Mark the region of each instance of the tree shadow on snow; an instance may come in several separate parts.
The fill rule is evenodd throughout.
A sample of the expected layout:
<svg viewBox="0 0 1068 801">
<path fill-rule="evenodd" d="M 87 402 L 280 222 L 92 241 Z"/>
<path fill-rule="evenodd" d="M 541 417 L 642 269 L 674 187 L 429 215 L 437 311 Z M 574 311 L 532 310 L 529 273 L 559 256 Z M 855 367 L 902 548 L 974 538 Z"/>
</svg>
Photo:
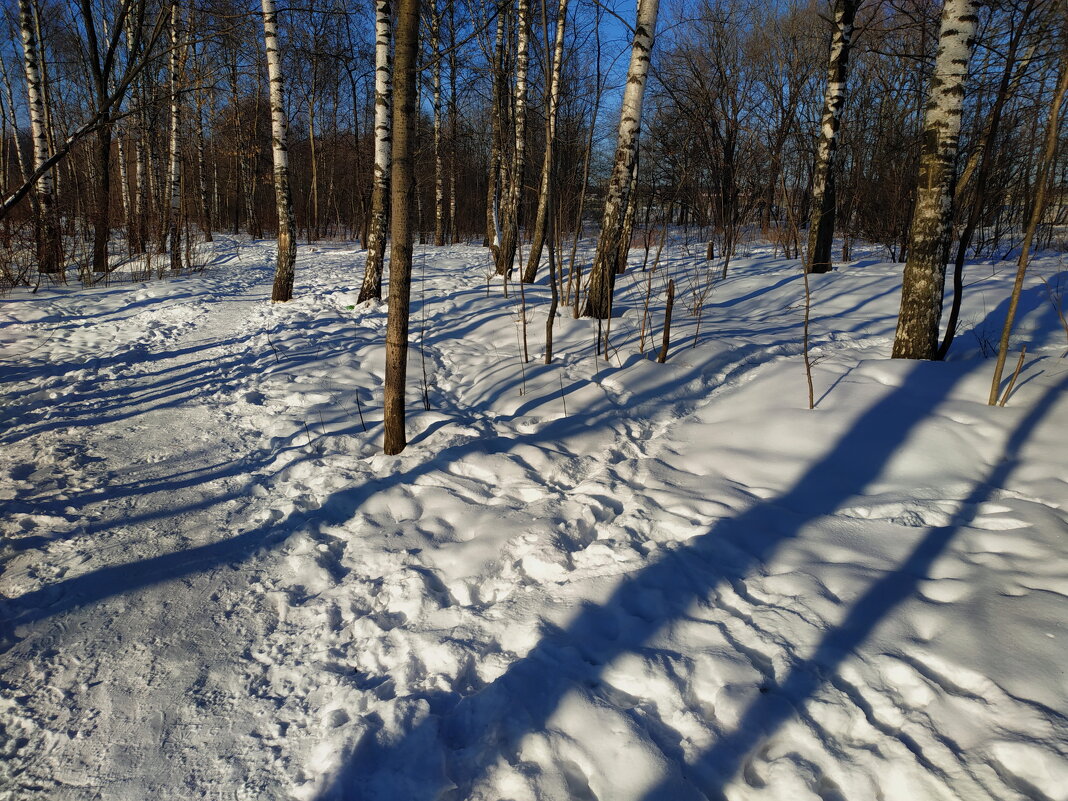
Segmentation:
<svg viewBox="0 0 1068 801">
<path fill-rule="evenodd" d="M 528 654 L 511 665 L 500 678 L 462 698 L 457 692 L 426 696 L 430 713 L 398 740 L 380 742 L 373 731 L 365 735 L 359 747 L 319 799 L 405 799 L 412 801 L 465 798 L 485 770 L 499 758 L 515 757 L 523 734 L 544 730 L 566 695 L 573 690 L 591 692 L 607 705 L 619 707 L 609 694 L 599 694 L 604 667 L 621 654 L 650 652 L 650 639 L 672 621 L 686 618 L 694 602 L 714 602 L 716 587 L 740 581 L 774 555 L 779 545 L 819 518 L 834 514 L 841 504 L 864 491 L 918 423 L 922 422 L 967 374 L 967 370 L 917 362 L 905 383 L 869 408 L 838 443 L 789 490 L 715 526 L 625 578 L 605 604 L 585 604 L 565 630 L 548 631 Z M 793 716 L 890 611 L 909 597 L 957 532 L 972 521 L 978 507 L 1014 470 L 1018 453 L 1068 383 L 1067 378 L 1040 398 L 1014 432 L 997 467 L 975 487 L 948 524 L 931 529 L 898 568 L 876 580 L 852 607 L 841 624 L 828 632 L 811 657 L 796 663 L 778 685 L 767 675 L 764 690 L 743 714 L 738 725 L 691 765 L 684 764 L 677 744 L 662 748 L 669 764 L 666 777 L 643 797 L 648 801 L 690 798 L 722 798 L 722 788 L 741 768 L 747 754 Z M 441 744 L 449 751 L 442 765 Z"/>
<path fill-rule="evenodd" d="M 858 417 L 847 433 L 788 490 L 714 526 L 625 578 L 607 602 L 584 605 L 566 628 L 547 630 L 534 648 L 487 686 L 425 696 L 431 712 L 397 740 L 380 741 L 371 730 L 320 799 L 463 799 L 497 757 L 510 757 L 524 734 L 543 730 L 567 694 L 575 688 L 598 694 L 605 666 L 622 654 L 649 651 L 651 638 L 673 621 L 684 619 L 694 602 L 714 602 L 716 588 L 743 580 L 805 526 L 834 511 L 873 482 L 915 426 L 926 419 L 975 365 L 916 363 L 901 387 L 892 390 Z M 647 794 L 648 801 L 705 796 L 722 797 L 721 787 L 734 776 L 753 747 L 787 721 L 888 613 L 911 594 L 931 563 L 975 512 L 976 506 L 1012 473 L 1014 457 L 1065 386 L 1063 381 L 1033 407 L 1008 442 L 1005 457 L 947 525 L 930 530 L 898 569 L 877 580 L 808 658 L 794 664 L 784 679 L 751 704 L 738 725 L 692 765 L 685 765 L 677 747 L 662 746 L 671 766 L 661 784 Z M 265 523 L 225 540 L 127 564 L 103 568 L 2 602 L 9 626 L 24 626 L 117 595 L 231 564 L 235 567 L 263 549 L 278 545 L 299 527 L 319 528 L 342 525 L 373 495 L 392 486 L 402 485 L 474 454 L 505 453 L 522 444 L 548 448 L 568 437 L 617 421 L 627 410 L 610 408 L 543 424 L 537 433 L 493 440 L 479 439 L 448 447 L 408 470 L 333 493 L 316 512 L 295 512 L 281 521 Z M 726 357 L 670 377 L 673 387 L 706 378 L 732 362 Z M 655 386 L 631 398 L 630 409 L 662 401 L 664 386 Z M 449 751 L 442 765 L 441 744 Z M 617 706 L 605 693 L 604 702 Z"/>
</svg>

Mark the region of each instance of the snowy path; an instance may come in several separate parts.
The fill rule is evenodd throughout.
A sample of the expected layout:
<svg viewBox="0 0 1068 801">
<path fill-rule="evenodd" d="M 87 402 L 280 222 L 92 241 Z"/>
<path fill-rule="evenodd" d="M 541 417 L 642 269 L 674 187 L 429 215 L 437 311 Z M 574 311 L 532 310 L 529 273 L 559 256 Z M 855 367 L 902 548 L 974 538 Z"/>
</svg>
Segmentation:
<svg viewBox="0 0 1068 801">
<path fill-rule="evenodd" d="M 33 362 L 22 361 L 27 383 L 42 388 L 34 394 L 10 393 L 33 407 L 21 416 L 33 422 L 5 433 L 6 448 L 31 446 L 34 460 L 10 469 L 15 482 L 9 519 L 33 538 L 12 541 L 19 552 L 5 571 L 5 593 L 18 598 L 10 607 L 12 621 L 28 634 L 17 668 L 6 670 L 7 681 L 51 687 L 53 691 L 9 698 L 8 765 L 26 792 L 32 786 L 49 798 L 137 798 L 174 789 L 218 772 L 217 754 L 203 753 L 203 743 L 222 740 L 242 720 L 211 687 L 217 681 L 240 685 L 244 669 L 240 654 L 218 650 L 218 642 L 243 643 L 262 633 L 254 620 L 216 613 L 211 607 L 240 592 L 241 577 L 225 566 L 201 573 L 194 553 L 226 540 L 247 514 L 244 444 L 228 427 L 225 403 L 242 371 L 239 338 L 243 318 L 263 301 L 263 288 L 242 273 L 221 273 L 184 285 L 204 284 L 205 294 L 178 291 L 166 284 L 89 292 L 81 309 L 62 295 L 43 305 L 42 334 L 57 323 L 60 330 Z M 76 704 L 59 694 L 59 687 L 78 691 Z M 116 309 L 110 302 L 113 295 L 125 295 Z"/>
<path fill-rule="evenodd" d="M 820 410 L 801 409 L 796 272 L 775 260 L 755 259 L 713 295 L 697 349 L 680 344 L 663 367 L 639 356 L 632 341 L 640 319 L 639 283 L 625 285 L 612 363 L 593 354 L 590 321 L 559 320 L 557 363 L 539 365 L 544 288 L 527 289 L 532 362 L 521 366 L 517 300 L 486 293 L 478 248 L 431 249 L 417 266 L 417 342 L 410 367 L 411 446 L 398 458 L 379 453 L 383 309 L 349 309 L 361 259 L 342 247 L 302 251 L 297 302 L 267 306 L 271 250 L 251 245 L 203 277 L 5 303 L 4 355 L 39 346 L 5 373 L 4 492 L 3 610 L 9 621 L 0 696 L 0 798 L 56 798 L 661 799 L 1066 798 L 1068 553 L 1064 464 L 1068 371 L 1041 303 L 1023 306 L 1036 359 L 1007 410 L 979 404 L 988 364 L 976 359 L 930 366 L 886 361 L 898 269 L 886 264 L 829 276 L 817 288 Z M 998 313 L 973 296 L 974 329 Z M 675 342 L 687 344 L 695 322 L 681 313 Z M 418 411 L 425 368 L 430 411 Z"/>
</svg>

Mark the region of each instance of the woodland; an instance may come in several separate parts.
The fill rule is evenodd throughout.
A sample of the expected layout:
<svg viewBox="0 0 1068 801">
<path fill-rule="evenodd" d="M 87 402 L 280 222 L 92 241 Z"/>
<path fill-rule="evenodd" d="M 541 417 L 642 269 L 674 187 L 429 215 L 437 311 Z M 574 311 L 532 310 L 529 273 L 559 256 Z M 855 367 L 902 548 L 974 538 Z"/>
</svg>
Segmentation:
<svg viewBox="0 0 1068 801">
<path fill-rule="evenodd" d="M 0 799 L 594 800 L 1064 799 L 1068 780 L 1068 470 L 1068 143 L 1062 126 L 1068 82 L 1068 1 L 1040 0 L 4 0 L 0 58 Z"/>
</svg>

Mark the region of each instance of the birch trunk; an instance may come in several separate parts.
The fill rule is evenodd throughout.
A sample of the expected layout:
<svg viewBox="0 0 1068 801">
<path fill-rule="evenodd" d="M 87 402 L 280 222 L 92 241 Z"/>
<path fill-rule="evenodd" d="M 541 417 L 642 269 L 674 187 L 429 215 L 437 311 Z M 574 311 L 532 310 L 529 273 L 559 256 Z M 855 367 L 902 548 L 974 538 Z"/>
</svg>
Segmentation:
<svg viewBox="0 0 1068 801">
<path fill-rule="evenodd" d="M 544 244 L 548 223 L 549 195 L 551 188 L 559 95 L 559 90 L 568 0 L 559 0 L 547 106 L 546 133 L 546 141 L 536 215 L 527 265 L 522 280 L 528 284 L 535 280 Z"/>
<path fill-rule="evenodd" d="M 4 83 L 7 100 L 7 107 L 5 111 L 5 119 L 9 119 L 9 124 L 13 132 L 18 132 L 18 123 L 15 114 L 16 106 L 9 76 L 4 58 L 0 58 L 0 74 Z M 12 138 L 12 146 L 14 150 L 17 164 L 19 168 L 19 173 L 24 183 L 29 181 L 33 170 L 29 169 L 19 136 L 15 135 Z M 37 195 L 32 195 L 35 207 L 37 203 Z"/>
<path fill-rule="evenodd" d="M 832 269 L 831 253 L 835 224 L 836 198 L 834 169 L 841 115 L 845 100 L 849 58 L 857 0 L 836 0 L 834 7 L 834 30 L 830 50 L 827 85 L 825 91 L 820 134 L 814 173 L 809 234 L 807 271 L 813 273 L 826 273 Z"/>
<path fill-rule="evenodd" d="M 492 130 L 492 138 L 487 188 L 485 245 L 490 247 L 495 261 L 499 255 L 500 239 L 498 210 L 501 187 L 501 169 L 503 157 L 504 73 L 503 65 L 505 44 L 504 33 L 506 26 L 506 0 L 500 0 L 497 7 L 497 21 L 493 55 L 491 124 Z"/>
<path fill-rule="evenodd" d="M 963 277 L 965 260 L 973 237 L 978 226 L 986 203 L 989 178 L 994 162 L 994 143 L 999 133 L 1001 117 L 1006 103 L 1015 92 L 1015 86 L 1023 72 L 1017 72 L 1015 82 L 1012 75 L 1016 67 L 1018 49 L 1029 18 L 1035 7 L 1035 0 L 1030 0 L 1019 14 L 1018 22 L 1010 38 L 1005 58 L 1005 62 L 994 103 L 988 114 L 984 115 L 986 120 L 976 146 L 955 188 L 955 200 L 962 198 L 962 189 L 978 168 L 976 184 L 968 210 L 965 225 L 958 238 L 956 256 L 954 262 L 952 300 L 945 333 L 937 354 L 938 360 L 945 359 L 955 337 L 963 296 Z"/>
<path fill-rule="evenodd" d="M 169 187 L 168 244 L 171 271 L 175 273 L 180 272 L 182 267 L 181 238 L 181 202 L 182 172 L 180 140 L 181 126 L 181 101 L 180 97 L 181 81 L 181 14 L 178 0 L 173 0 L 171 7 L 170 43 L 171 49 L 169 63 L 171 97 L 168 182 Z"/>
<path fill-rule="evenodd" d="M 441 97 L 441 75 L 440 30 L 440 15 L 436 6 L 438 0 L 432 0 L 431 13 L 430 48 L 433 61 L 432 68 L 433 145 L 435 169 L 435 226 L 434 241 L 436 247 L 445 246 L 444 170 L 442 150 Z"/>
<path fill-rule="evenodd" d="M 213 217 L 211 200 L 208 189 L 207 174 L 207 164 L 205 156 L 205 137 L 203 119 L 203 99 L 198 97 L 198 105 L 196 111 L 196 154 L 198 166 L 198 184 L 201 212 L 201 227 L 207 242 L 213 242 Z"/>
<path fill-rule="evenodd" d="M 277 28 L 277 14 L 275 0 L 262 0 L 262 7 L 266 53 L 270 88 L 270 102 L 272 125 L 272 145 L 274 172 L 274 183 L 278 223 L 277 263 L 272 292 L 272 302 L 285 302 L 292 299 L 296 253 L 296 240 L 295 219 L 293 215 L 288 165 L 287 122 L 284 105 L 284 86 Z"/>
<path fill-rule="evenodd" d="M 457 91 L 456 83 L 457 65 L 456 57 L 457 47 L 455 17 L 455 4 L 449 3 L 449 14 L 450 45 L 449 50 L 449 79 L 450 87 L 449 120 L 450 129 L 449 136 L 449 191 L 448 238 L 452 242 L 457 244 L 460 240 L 457 222 L 457 202 L 456 191 L 458 167 L 457 149 L 458 135 Z"/>
<path fill-rule="evenodd" d="M 391 271 L 389 291 L 384 392 L 384 450 L 386 454 L 398 454 L 406 447 L 404 399 L 406 378 L 412 262 L 413 251 L 411 218 L 415 191 L 414 168 L 414 151 L 419 13 L 420 0 L 400 0 L 398 7 L 392 103 L 394 126 L 392 145 Z"/>
<path fill-rule="evenodd" d="M 905 268 L 899 317 L 892 354 L 894 358 L 932 359 L 936 357 L 945 279 L 945 260 L 952 224 L 952 188 L 964 97 L 964 84 L 974 43 L 980 0 L 946 0 L 942 13 L 939 46 L 927 106 L 915 205 L 912 218 L 908 257 Z"/>
<path fill-rule="evenodd" d="M 30 0 L 19 0 L 20 28 L 24 54 L 23 60 L 26 79 L 35 171 L 49 159 L 48 135 L 40 65 L 40 56 Z M 37 194 L 40 210 L 36 226 L 37 233 L 36 240 L 38 268 L 41 273 L 54 274 L 61 272 L 62 249 L 54 205 L 53 184 L 53 172 L 43 174 L 37 183 Z"/>
<path fill-rule="evenodd" d="M 391 0 L 376 0 L 376 67 L 374 128 L 375 146 L 373 186 L 369 227 L 367 238 L 367 254 L 364 278 L 358 299 L 360 303 L 372 298 L 380 300 L 386 234 L 387 208 L 390 192 L 391 151 L 392 72 L 390 48 L 392 17 Z"/>
<path fill-rule="evenodd" d="M 52 115 L 51 82 L 47 62 L 42 56 L 39 63 L 41 83 L 41 95 L 43 104 L 45 128 L 49 149 L 51 153 L 57 152 L 57 134 Z M 36 1 L 32 3 L 33 19 L 37 42 L 41 44 L 44 40 L 41 31 L 39 5 Z M 58 199 L 62 193 L 61 181 L 63 172 L 57 167 L 54 174 L 53 196 Z"/>
<path fill-rule="evenodd" d="M 514 96 L 514 148 L 506 199 L 502 213 L 500 250 L 497 260 L 497 274 L 508 276 L 512 273 L 519 236 L 519 220 L 525 162 L 526 110 L 527 102 L 531 11 L 529 0 L 518 0 L 518 39 Z"/>
<path fill-rule="evenodd" d="M 135 152 L 134 185 L 133 199 L 135 208 L 135 216 L 131 223 L 129 234 L 131 238 L 131 251 L 135 254 L 144 254 L 146 249 L 148 204 L 148 189 L 147 184 L 148 168 L 145 141 L 146 125 L 143 108 L 136 118 L 138 128 L 134 143 Z"/>
<path fill-rule="evenodd" d="M 126 136 L 121 132 L 116 138 L 117 154 L 120 184 L 120 197 L 122 206 L 123 222 L 128 232 L 131 225 L 133 213 L 131 205 L 131 196 L 129 186 L 129 176 L 125 143 Z M 127 236 L 129 243 L 129 234 Z"/>
<path fill-rule="evenodd" d="M 623 98 L 614 165 L 606 196 L 601 232 L 591 275 L 589 291 L 584 315 L 603 319 L 610 316 L 620 242 L 627 207 L 640 126 L 644 91 L 650 64 L 650 56 L 653 45 L 658 9 L 658 0 L 640 0 L 637 17 L 627 82 Z"/>
</svg>

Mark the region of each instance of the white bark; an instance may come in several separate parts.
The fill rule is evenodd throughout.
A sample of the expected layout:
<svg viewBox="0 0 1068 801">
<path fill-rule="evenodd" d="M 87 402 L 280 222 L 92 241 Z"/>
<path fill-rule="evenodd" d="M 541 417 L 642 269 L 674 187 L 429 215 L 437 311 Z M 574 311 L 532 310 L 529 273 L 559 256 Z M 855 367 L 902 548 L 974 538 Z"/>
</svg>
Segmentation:
<svg viewBox="0 0 1068 801">
<path fill-rule="evenodd" d="M 120 177 L 120 196 L 123 214 L 123 223 L 128 229 L 132 220 L 133 211 L 131 207 L 131 199 L 129 187 L 129 176 L 127 164 L 127 154 L 125 144 L 126 135 L 121 131 L 116 138 L 117 154 Z"/>
<path fill-rule="evenodd" d="M 292 205 L 288 166 L 288 121 L 285 114 L 284 99 L 284 87 L 277 26 L 277 13 L 275 0 L 261 0 L 268 71 L 272 130 L 272 148 L 278 228 L 277 263 L 272 294 L 272 302 L 285 302 L 292 298 L 296 249 L 296 233 Z"/>
<path fill-rule="evenodd" d="M 493 51 L 491 124 L 492 128 L 492 138 L 487 190 L 487 220 L 486 243 L 491 249 L 496 260 L 499 253 L 500 239 L 499 205 L 501 191 L 503 151 L 503 135 L 502 130 L 504 83 L 503 67 L 504 35 L 506 16 L 506 0 L 498 0 L 496 32 Z"/>
<path fill-rule="evenodd" d="M 27 88 L 35 171 L 40 169 L 49 158 L 48 130 L 39 52 L 31 0 L 19 0 L 20 29 L 24 55 L 23 59 Z M 53 205 L 53 177 L 51 171 L 47 171 L 39 179 L 36 186 L 41 212 L 38 240 L 38 261 L 40 271 L 48 273 L 59 272 L 59 250 L 58 229 L 55 223 Z"/>
<path fill-rule="evenodd" d="M 181 246 L 181 198 L 182 172 L 180 139 L 181 127 L 181 104 L 180 93 L 182 81 L 181 76 L 181 14 L 178 0 L 172 0 L 171 8 L 169 73 L 171 98 L 168 183 L 169 187 L 169 247 L 171 270 L 178 273 L 182 267 Z"/>
<path fill-rule="evenodd" d="M 531 12 L 529 0 L 518 0 L 518 38 L 515 87 L 514 92 L 514 151 L 501 223 L 501 241 L 497 267 L 497 274 L 511 275 L 519 236 L 519 215 L 525 164 L 526 110 L 527 103 Z"/>
<path fill-rule="evenodd" d="M 930 359 L 936 356 L 945 278 L 945 253 L 951 232 L 952 216 L 952 187 L 962 114 L 965 80 L 974 43 L 980 0 L 946 0 L 942 15 L 939 45 L 926 113 L 916 199 L 911 225 L 909 254 L 905 269 L 899 318 L 892 357 Z"/>
<path fill-rule="evenodd" d="M 643 104 L 644 91 L 647 80 L 658 12 L 658 0 L 640 0 L 626 86 L 623 97 L 613 170 L 606 196 L 601 234 L 592 271 L 585 315 L 603 319 L 610 315 L 618 256 L 623 225 L 628 203 L 634 160 L 636 156 Z"/>
<path fill-rule="evenodd" d="M 524 282 L 533 282 L 536 276 L 548 223 L 549 194 L 551 187 L 552 171 L 559 99 L 559 90 L 567 12 L 568 0 L 559 0 L 547 106 L 546 142 L 536 216 L 528 262 L 523 278 Z"/>
<path fill-rule="evenodd" d="M 823 273 L 831 269 L 831 248 L 834 231 L 836 199 L 834 181 L 834 172 L 841 113 L 845 102 L 848 64 L 857 0 L 836 0 L 834 8 L 835 27 L 830 48 L 827 85 L 825 91 L 820 134 L 813 180 L 807 268 L 809 272 Z"/>
<path fill-rule="evenodd" d="M 442 149 L 441 100 L 441 78 L 440 25 L 441 19 L 437 7 L 437 0 L 431 0 L 430 56 L 433 61 L 432 70 L 433 143 L 435 167 L 435 246 L 445 245 L 444 171 Z"/>
<path fill-rule="evenodd" d="M 391 38 L 392 13 L 390 0 L 376 0 L 376 68 L 374 134 L 375 139 L 371 217 L 368 234 L 366 267 L 359 303 L 371 298 L 381 299 L 381 284 L 386 235 L 387 207 L 390 194 L 391 149 L 392 143 L 391 113 L 392 101 L 392 70 L 390 46 Z"/>
</svg>

